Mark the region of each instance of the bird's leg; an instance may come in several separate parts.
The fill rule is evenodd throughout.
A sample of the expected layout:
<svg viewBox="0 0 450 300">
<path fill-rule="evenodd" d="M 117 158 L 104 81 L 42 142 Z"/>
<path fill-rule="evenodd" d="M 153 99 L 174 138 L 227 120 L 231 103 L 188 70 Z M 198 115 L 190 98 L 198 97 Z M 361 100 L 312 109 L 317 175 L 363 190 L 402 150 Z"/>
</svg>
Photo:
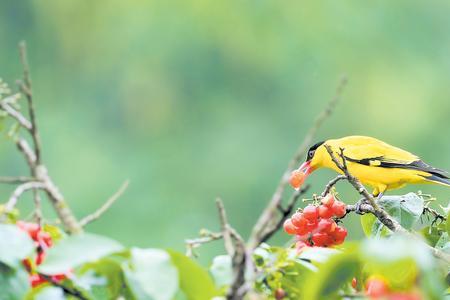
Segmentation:
<svg viewBox="0 0 450 300">
<path fill-rule="evenodd" d="M 381 191 L 378 195 L 376 200 L 377 202 L 383 197 L 384 193 L 382 192 Z"/>
</svg>

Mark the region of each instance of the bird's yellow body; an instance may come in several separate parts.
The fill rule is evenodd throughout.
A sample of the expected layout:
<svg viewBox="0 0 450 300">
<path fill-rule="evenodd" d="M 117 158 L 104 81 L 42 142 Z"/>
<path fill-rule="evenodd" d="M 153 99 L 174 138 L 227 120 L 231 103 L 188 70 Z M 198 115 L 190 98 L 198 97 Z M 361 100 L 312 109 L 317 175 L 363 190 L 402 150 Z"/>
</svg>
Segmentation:
<svg viewBox="0 0 450 300">
<path fill-rule="evenodd" d="M 349 172 L 363 183 L 373 187 L 373 194 L 377 195 L 386 191 L 403 187 L 407 184 L 430 183 L 436 183 L 450 186 L 449 178 L 447 173 L 441 170 L 432 167 L 426 164 L 416 156 L 406 151 L 383 142 L 374 138 L 363 136 L 350 136 L 338 139 L 331 139 L 319 144 L 311 155 L 310 166 L 314 169 L 325 167 L 332 169 L 340 173 L 343 173 L 334 163 L 331 158 L 324 145 L 330 146 L 338 159 L 341 148 L 344 154 Z"/>
</svg>

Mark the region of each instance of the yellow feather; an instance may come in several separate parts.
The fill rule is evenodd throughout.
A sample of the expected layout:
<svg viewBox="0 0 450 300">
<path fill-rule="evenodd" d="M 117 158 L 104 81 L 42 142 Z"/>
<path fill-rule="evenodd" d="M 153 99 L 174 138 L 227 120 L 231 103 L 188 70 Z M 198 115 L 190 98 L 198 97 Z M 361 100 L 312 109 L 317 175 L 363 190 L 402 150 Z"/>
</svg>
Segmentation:
<svg viewBox="0 0 450 300">
<path fill-rule="evenodd" d="M 425 171 L 409 168 L 408 164 L 420 160 L 418 156 L 374 138 L 363 136 L 349 136 L 344 138 L 328 140 L 322 145 L 317 148 L 311 161 L 311 165 L 314 169 L 324 167 L 332 169 L 340 173 L 342 173 L 336 166 L 325 149 L 324 145 L 329 145 L 337 157 L 339 157 L 340 149 L 344 149 L 344 155 L 345 155 L 349 172 L 360 180 L 364 184 L 371 186 L 374 194 L 383 193 L 387 190 L 397 189 L 407 184 L 424 183 L 431 183 L 427 178 L 433 174 Z"/>
</svg>

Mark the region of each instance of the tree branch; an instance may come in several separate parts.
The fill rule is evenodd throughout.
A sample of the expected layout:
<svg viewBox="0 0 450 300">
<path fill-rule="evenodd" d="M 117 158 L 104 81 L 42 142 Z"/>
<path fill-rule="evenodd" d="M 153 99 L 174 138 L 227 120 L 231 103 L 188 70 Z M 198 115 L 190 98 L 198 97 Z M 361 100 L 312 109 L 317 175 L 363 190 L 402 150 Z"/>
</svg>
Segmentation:
<svg viewBox="0 0 450 300">
<path fill-rule="evenodd" d="M 92 214 L 87 216 L 81 220 L 80 220 L 79 224 L 83 227 L 96 220 L 102 216 L 114 203 L 125 191 L 127 188 L 129 184 L 129 180 L 126 180 L 119 189 L 119 190 L 110 197 L 99 209 Z"/>
<path fill-rule="evenodd" d="M 13 184 L 20 184 L 30 182 L 30 181 L 34 181 L 35 179 L 31 177 L 22 176 L 12 177 L 1 177 L 0 175 L 0 183 Z"/>
<path fill-rule="evenodd" d="M 240 235 L 229 225 L 225 209 L 222 200 L 217 198 L 216 203 L 218 209 L 222 230 L 222 234 L 226 251 L 232 260 L 233 279 L 227 293 L 227 300 L 242 300 L 246 291 L 242 291 L 241 287 L 245 286 L 245 276 L 246 264 L 247 250 L 244 241 Z"/>
<path fill-rule="evenodd" d="M 329 181 L 321 195 L 321 197 L 325 197 L 337 183 L 338 182 L 347 178 L 345 175 L 339 175 L 333 179 L 330 181 Z"/>
<path fill-rule="evenodd" d="M 45 187 L 44 183 L 33 181 L 35 182 L 29 182 L 19 185 L 13 192 L 5 206 L 5 212 L 9 212 L 13 210 L 16 205 L 20 196 L 25 192 L 31 189 L 44 189 Z"/>
<path fill-rule="evenodd" d="M 350 174 L 348 170 L 344 153 L 344 149 L 341 148 L 339 155 L 342 161 L 342 163 L 337 159 L 329 145 L 325 145 L 325 147 L 335 165 L 345 174 L 347 181 L 370 203 L 366 205 L 362 204 L 360 210 L 364 209 L 367 212 L 371 213 L 384 225 L 393 232 L 399 233 L 413 238 L 417 238 L 407 230 L 401 226 L 399 222 L 392 217 L 382 208 L 378 205 L 373 197 L 365 188 L 356 177 Z M 434 256 L 450 263 L 450 255 L 432 247 L 427 244 L 425 244 Z M 356 206 L 347 206 L 347 212 L 356 210 Z"/>
<path fill-rule="evenodd" d="M 309 146 L 312 142 L 318 130 L 324 122 L 332 113 L 340 98 L 344 88 L 347 83 L 347 76 L 342 76 L 337 88 L 334 96 L 321 113 L 316 118 L 313 125 L 307 133 L 303 141 L 292 158 L 283 174 L 279 183 L 271 199 L 255 224 L 248 242 L 249 247 L 253 249 L 259 246 L 267 226 L 276 215 L 277 208 L 280 204 L 283 198 L 283 194 L 289 181 L 290 174 L 297 164 L 298 165 Z"/>
</svg>

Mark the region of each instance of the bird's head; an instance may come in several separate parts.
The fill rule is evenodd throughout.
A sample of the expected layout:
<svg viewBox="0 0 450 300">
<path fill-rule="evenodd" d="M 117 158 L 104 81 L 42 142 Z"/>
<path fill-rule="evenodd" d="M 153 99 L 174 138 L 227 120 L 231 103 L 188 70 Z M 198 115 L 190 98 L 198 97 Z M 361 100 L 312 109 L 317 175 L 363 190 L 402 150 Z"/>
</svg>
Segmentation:
<svg viewBox="0 0 450 300">
<path fill-rule="evenodd" d="M 327 153 L 325 148 L 323 145 L 325 141 L 317 143 L 310 147 L 307 153 L 306 160 L 298 169 L 293 171 L 291 175 L 290 182 L 294 188 L 298 189 L 304 181 L 309 175 L 311 173 L 316 169 L 321 167 L 323 162 L 324 156 Z"/>
</svg>

